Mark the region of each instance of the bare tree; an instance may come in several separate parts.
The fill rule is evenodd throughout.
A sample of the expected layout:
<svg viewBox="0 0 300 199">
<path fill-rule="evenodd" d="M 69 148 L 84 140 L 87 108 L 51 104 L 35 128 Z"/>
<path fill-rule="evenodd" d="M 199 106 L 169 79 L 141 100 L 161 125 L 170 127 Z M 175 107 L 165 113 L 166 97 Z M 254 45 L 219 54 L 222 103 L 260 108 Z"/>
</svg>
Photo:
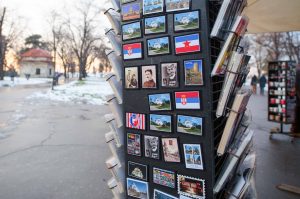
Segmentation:
<svg viewBox="0 0 300 199">
<path fill-rule="evenodd" d="M 298 32 L 286 32 L 284 35 L 285 38 L 284 47 L 286 54 L 289 58 L 289 59 L 298 62 L 296 63 L 300 63 L 300 33 Z"/>
<path fill-rule="evenodd" d="M 79 22 L 73 23 L 70 17 L 67 21 L 69 35 L 69 39 L 71 43 L 72 50 L 73 50 L 77 59 L 79 66 L 79 80 L 87 76 L 87 70 L 91 65 L 91 63 L 95 60 L 98 49 L 101 43 L 101 37 L 98 31 L 100 29 L 97 25 L 96 20 L 100 12 L 99 10 L 95 10 L 96 6 L 93 5 L 93 1 L 89 1 L 85 2 L 81 2 L 81 6 L 77 8 L 79 15 Z"/>
</svg>

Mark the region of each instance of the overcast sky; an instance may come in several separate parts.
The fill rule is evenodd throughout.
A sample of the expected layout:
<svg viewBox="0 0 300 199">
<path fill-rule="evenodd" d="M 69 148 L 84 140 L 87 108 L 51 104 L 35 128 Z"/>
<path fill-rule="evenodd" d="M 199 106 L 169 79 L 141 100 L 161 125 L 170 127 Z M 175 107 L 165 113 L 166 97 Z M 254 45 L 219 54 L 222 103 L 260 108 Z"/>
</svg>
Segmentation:
<svg viewBox="0 0 300 199">
<path fill-rule="evenodd" d="M 23 17 L 27 25 L 27 29 L 24 33 L 28 35 L 32 34 L 36 34 L 46 35 L 46 30 L 45 25 L 48 25 L 46 20 L 49 16 L 50 11 L 54 9 L 59 12 L 63 12 L 64 5 L 67 5 L 68 8 L 70 8 L 72 4 L 80 2 L 80 0 L 0 0 L 0 4 L 6 6 L 11 15 Z M 98 0 L 94 2 L 99 2 L 98 6 L 104 6 L 100 3 L 105 0 Z M 103 19 L 105 17 L 102 15 Z"/>
</svg>

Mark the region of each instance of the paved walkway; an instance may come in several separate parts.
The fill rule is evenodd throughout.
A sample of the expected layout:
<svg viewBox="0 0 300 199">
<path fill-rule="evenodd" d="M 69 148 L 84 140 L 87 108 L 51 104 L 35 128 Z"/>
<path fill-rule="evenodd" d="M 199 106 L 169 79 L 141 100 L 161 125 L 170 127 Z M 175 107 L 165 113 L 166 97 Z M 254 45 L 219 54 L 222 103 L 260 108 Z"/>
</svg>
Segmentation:
<svg viewBox="0 0 300 199">
<path fill-rule="evenodd" d="M 252 113 L 252 121 L 251 128 L 254 129 L 254 145 L 257 156 L 256 185 L 258 195 L 258 199 L 293 199 L 300 198 L 300 196 L 276 189 L 276 185 L 283 183 L 300 187 L 300 139 L 297 139 L 291 144 L 291 138 L 287 136 L 276 134 L 278 135 L 273 135 L 272 139 L 269 139 L 269 130 L 274 127 L 279 127 L 279 124 L 267 121 L 267 96 L 253 95 L 249 103 L 248 107 Z M 286 126 L 286 130 L 288 130 L 290 126 Z"/>
</svg>

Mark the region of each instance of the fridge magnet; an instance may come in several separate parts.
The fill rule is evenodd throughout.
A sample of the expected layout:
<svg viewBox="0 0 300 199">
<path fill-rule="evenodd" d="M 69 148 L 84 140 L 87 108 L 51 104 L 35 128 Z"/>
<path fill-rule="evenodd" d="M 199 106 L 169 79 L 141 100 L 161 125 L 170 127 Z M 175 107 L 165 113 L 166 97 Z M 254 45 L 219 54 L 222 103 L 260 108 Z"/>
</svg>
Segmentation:
<svg viewBox="0 0 300 199">
<path fill-rule="evenodd" d="M 135 2 L 127 4 L 121 6 L 121 11 L 122 21 L 127 21 L 141 18 L 141 4 L 138 0 L 137 2 Z"/>
<path fill-rule="evenodd" d="M 171 171 L 161 169 L 153 167 L 153 182 L 157 184 L 172 188 L 175 188 L 175 184 L 176 180 L 175 177 L 175 173 Z"/>
<path fill-rule="evenodd" d="M 176 62 L 172 62 L 168 63 L 161 63 L 161 83 L 162 87 L 167 87 L 174 88 L 179 86 L 178 73 L 178 63 Z"/>
<path fill-rule="evenodd" d="M 138 67 L 128 67 L 126 68 L 125 69 L 125 89 L 138 89 L 139 87 L 139 78 Z"/>
<path fill-rule="evenodd" d="M 172 123 L 171 115 L 166 115 L 150 114 L 150 130 L 157 131 L 167 132 L 170 133 L 172 132 L 172 127 L 171 129 Z"/>
<path fill-rule="evenodd" d="M 147 157 L 155 159 L 160 159 L 159 141 L 159 137 L 153 136 L 149 136 L 145 135 L 144 138 L 144 143 L 145 157 Z"/>
<path fill-rule="evenodd" d="M 166 0 L 166 12 L 171 12 L 185 10 L 189 10 L 191 6 L 191 1 L 189 0 Z"/>
<path fill-rule="evenodd" d="M 187 86 L 200 86 L 204 84 L 203 81 L 203 61 L 201 60 L 185 60 L 184 63 L 185 84 Z"/>
<path fill-rule="evenodd" d="M 121 4 L 124 4 L 135 1 L 136 0 L 121 0 Z"/>
<path fill-rule="evenodd" d="M 177 132 L 194 135 L 202 136 L 203 122 L 203 118 L 199 117 L 189 116 L 181 115 L 177 115 Z"/>
<path fill-rule="evenodd" d="M 129 128 L 141 130 L 145 130 L 146 126 L 145 128 L 145 114 L 133 113 L 126 113 L 126 127 Z"/>
<path fill-rule="evenodd" d="M 174 30 L 175 32 L 179 32 L 183 31 L 199 29 L 200 25 L 199 15 L 199 11 L 197 10 L 195 11 L 188 12 L 182 13 L 178 13 L 174 14 Z"/>
<path fill-rule="evenodd" d="M 122 37 L 124 41 L 127 40 L 140 38 L 142 37 L 141 26 L 141 22 L 139 21 L 137 22 L 131 23 L 123 25 L 122 26 Z"/>
<path fill-rule="evenodd" d="M 140 42 L 138 43 L 124 44 L 123 47 L 123 59 L 126 60 L 140 59 L 143 58 L 142 49 L 142 43 Z"/>
<path fill-rule="evenodd" d="M 179 194 L 189 197 L 197 199 L 205 199 L 205 181 L 206 180 L 182 175 L 177 175 L 178 193 Z"/>
<path fill-rule="evenodd" d="M 148 56 L 154 56 L 158 55 L 169 54 L 170 52 L 170 48 L 169 37 L 167 36 L 165 37 L 164 37 L 149 39 L 147 41 L 147 48 Z"/>
<path fill-rule="evenodd" d="M 175 92 L 176 109 L 200 109 L 200 101 L 201 103 L 199 91 L 187 91 L 185 92 Z"/>
<path fill-rule="evenodd" d="M 142 88 L 147 89 L 153 89 L 157 88 L 157 76 L 156 65 L 146 65 L 148 66 L 143 66 L 141 67 L 142 71 L 142 75 L 141 73 L 142 79 Z"/>
<path fill-rule="evenodd" d="M 164 192 L 160 191 L 156 189 L 154 189 L 154 199 L 179 199 L 177 197 L 170 195 Z"/>
<path fill-rule="evenodd" d="M 186 35 L 174 37 L 175 39 L 175 51 L 176 55 L 183 54 L 187 53 L 200 52 L 201 47 L 200 46 L 200 35 L 198 33 L 194 34 Z"/>
<path fill-rule="evenodd" d="M 163 12 L 164 4 L 163 6 L 164 1 L 162 0 L 143 0 L 143 15 L 145 15 Z"/>
<path fill-rule="evenodd" d="M 158 17 L 145 18 L 144 23 L 145 24 L 144 31 L 145 35 L 154 34 L 165 33 L 167 29 L 166 20 L 166 16 L 156 16 Z"/>
<path fill-rule="evenodd" d="M 148 95 L 150 111 L 161 111 L 172 110 L 171 105 L 171 98 L 170 93 L 162 93 L 160 94 L 152 94 Z"/>
<path fill-rule="evenodd" d="M 203 162 L 202 158 L 201 145 L 199 144 L 185 144 L 183 145 L 184 149 L 184 153 L 186 168 L 194 169 L 203 170 Z"/>
<path fill-rule="evenodd" d="M 141 136 L 139 134 L 127 133 L 127 153 L 130 155 L 141 156 Z"/>
<path fill-rule="evenodd" d="M 140 179 L 141 180 L 147 181 L 148 180 L 148 176 L 147 172 L 148 170 L 147 165 L 140 164 L 135 162 L 128 161 L 128 176 Z"/>
<path fill-rule="evenodd" d="M 164 157 L 164 161 L 167 162 L 180 162 L 180 155 L 179 151 L 178 142 L 177 138 L 162 138 L 162 144 Z"/>
<path fill-rule="evenodd" d="M 149 183 L 138 180 L 136 180 L 131 178 L 127 178 L 127 192 L 128 196 L 129 196 L 140 199 L 147 199 L 151 198 L 149 196 L 148 184 Z"/>
</svg>

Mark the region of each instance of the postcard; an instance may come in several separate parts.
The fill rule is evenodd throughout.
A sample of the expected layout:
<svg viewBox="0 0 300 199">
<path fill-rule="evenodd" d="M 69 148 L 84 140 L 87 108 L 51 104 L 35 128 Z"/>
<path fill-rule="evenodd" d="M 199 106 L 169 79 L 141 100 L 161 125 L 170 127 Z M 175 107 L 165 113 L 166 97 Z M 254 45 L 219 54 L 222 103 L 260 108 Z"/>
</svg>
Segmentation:
<svg viewBox="0 0 300 199">
<path fill-rule="evenodd" d="M 169 162 L 180 162 L 180 155 L 179 151 L 178 142 L 177 138 L 162 138 L 163 153 L 164 155 L 164 161 Z"/>
<path fill-rule="evenodd" d="M 139 134 L 127 133 L 127 153 L 130 155 L 141 156 L 141 136 Z"/>
<path fill-rule="evenodd" d="M 172 110 L 171 105 L 171 98 L 170 93 L 162 93 L 160 94 L 154 94 L 148 95 L 150 111 L 157 111 Z"/>
<path fill-rule="evenodd" d="M 201 60 L 185 60 L 184 62 L 185 80 L 185 85 L 188 86 L 200 86 L 204 84 L 203 81 L 203 61 Z"/>
<path fill-rule="evenodd" d="M 156 65 L 149 65 L 145 66 L 141 66 L 141 70 L 142 70 L 141 74 L 142 78 L 142 88 L 146 89 L 150 89 L 153 88 L 153 89 L 157 88 L 157 76 Z"/>
<path fill-rule="evenodd" d="M 148 170 L 147 165 L 140 164 L 135 162 L 128 161 L 128 176 L 129 176 L 143 180 L 147 181 L 148 179 L 148 172 L 147 172 Z"/>
<path fill-rule="evenodd" d="M 149 193 L 148 184 L 149 183 L 138 180 L 136 180 L 131 178 L 127 178 L 127 192 L 128 196 L 129 196 L 140 199 L 148 199 L 150 198 Z"/>
<path fill-rule="evenodd" d="M 179 76 L 178 71 L 178 63 L 176 62 L 171 62 L 167 63 L 161 63 L 161 81 L 162 87 L 177 87 L 179 86 L 179 82 L 178 77 Z"/>
<path fill-rule="evenodd" d="M 142 37 L 141 26 L 141 22 L 133 22 L 135 23 L 126 24 L 122 26 L 122 32 L 123 40 L 128 40 L 133 39 L 140 38 Z"/>
<path fill-rule="evenodd" d="M 164 37 L 149 39 L 147 40 L 147 44 L 148 56 L 153 56 L 165 54 L 169 54 L 170 52 L 170 48 L 169 37 L 167 36 L 168 37 Z"/>
<path fill-rule="evenodd" d="M 182 13 L 178 13 L 174 14 L 174 31 L 177 32 L 191 30 L 199 29 L 200 25 L 199 15 L 199 11 L 197 10 L 195 11 L 188 12 Z"/>
<path fill-rule="evenodd" d="M 181 115 L 177 115 L 177 132 L 189 134 L 202 136 L 203 123 L 203 119 L 200 117 L 191 116 Z"/>
<path fill-rule="evenodd" d="M 158 13 L 163 12 L 164 5 L 164 1 L 162 0 L 143 0 L 143 15 L 154 14 Z"/>
<path fill-rule="evenodd" d="M 145 157 L 153 158 L 156 159 L 160 159 L 160 146 L 159 137 L 154 136 L 150 136 L 146 135 L 144 137 L 144 143 Z"/>
<path fill-rule="evenodd" d="M 141 5 L 140 1 L 136 1 L 138 2 L 128 3 L 130 4 L 125 4 L 121 6 L 121 11 L 122 21 L 126 21 L 130 20 L 139 19 L 141 16 Z"/>
<path fill-rule="evenodd" d="M 194 169 L 203 170 L 203 162 L 202 158 L 201 145 L 199 144 L 184 144 L 183 143 L 186 168 Z"/>
<path fill-rule="evenodd" d="M 193 198 L 200 199 L 205 199 L 205 180 L 187 176 L 181 175 L 178 174 L 177 177 L 178 190 L 178 194 L 179 194 Z"/>
<path fill-rule="evenodd" d="M 166 32 L 166 16 L 156 16 L 158 17 L 145 18 L 145 29 L 144 31 L 145 35 L 154 34 L 162 33 Z"/>
<path fill-rule="evenodd" d="M 157 131 L 169 132 L 170 134 L 172 131 L 172 116 L 170 115 L 166 115 L 150 114 L 150 130 Z"/>
<path fill-rule="evenodd" d="M 124 85 L 126 89 L 135 89 L 139 88 L 139 78 L 138 67 L 126 67 L 125 70 L 125 85 Z"/>
<path fill-rule="evenodd" d="M 153 167 L 153 182 L 157 184 L 158 184 L 172 188 L 175 188 L 175 184 L 176 180 L 175 177 L 175 173 L 172 171 L 165 170 Z"/>
</svg>

